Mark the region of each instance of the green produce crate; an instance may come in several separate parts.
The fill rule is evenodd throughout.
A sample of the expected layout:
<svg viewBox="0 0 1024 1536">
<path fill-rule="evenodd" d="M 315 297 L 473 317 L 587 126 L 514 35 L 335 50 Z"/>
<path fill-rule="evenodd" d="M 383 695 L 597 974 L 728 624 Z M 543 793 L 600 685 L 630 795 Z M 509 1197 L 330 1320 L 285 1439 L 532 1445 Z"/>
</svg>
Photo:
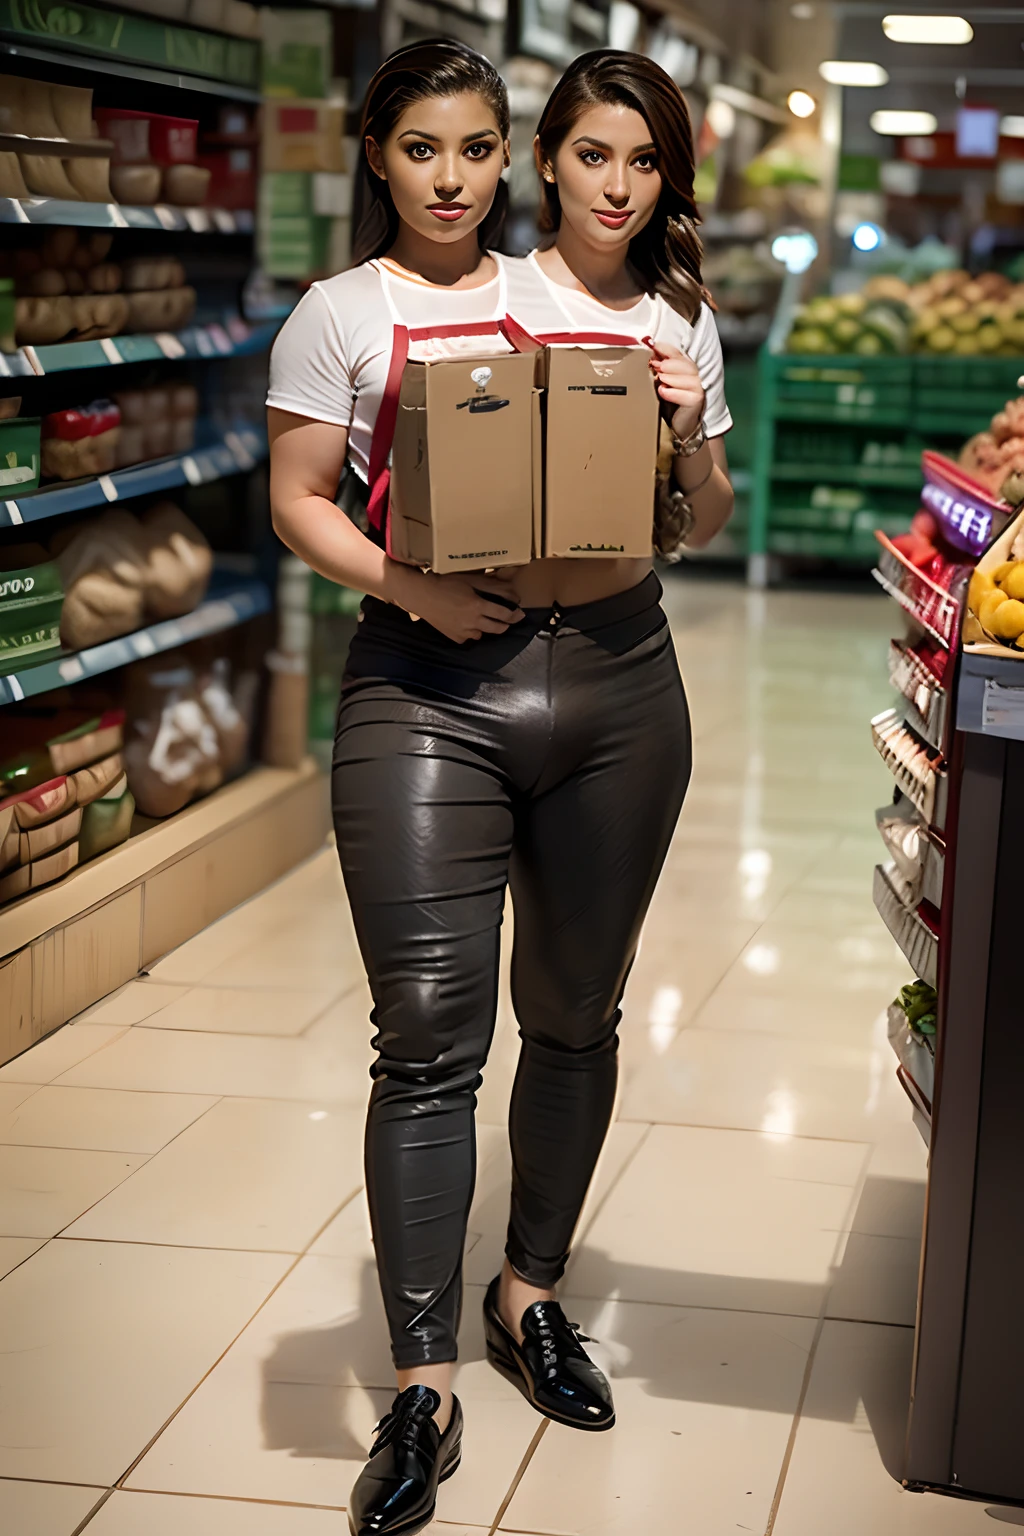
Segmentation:
<svg viewBox="0 0 1024 1536">
<path fill-rule="evenodd" d="M 17 417 L 0 421 L 0 499 L 13 498 L 37 488 L 39 484 L 41 457 L 41 427 L 39 418 Z"/>
</svg>

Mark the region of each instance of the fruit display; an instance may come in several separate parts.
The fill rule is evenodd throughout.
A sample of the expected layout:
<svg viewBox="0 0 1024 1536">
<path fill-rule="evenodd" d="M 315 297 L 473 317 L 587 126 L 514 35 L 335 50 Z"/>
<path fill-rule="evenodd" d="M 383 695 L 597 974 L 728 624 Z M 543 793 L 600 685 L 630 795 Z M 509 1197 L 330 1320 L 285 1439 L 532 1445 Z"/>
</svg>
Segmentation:
<svg viewBox="0 0 1024 1536">
<path fill-rule="evenodd" d="M 989 429 L 969 439 L 959 457 L 959 464 L 988 490 L 1012 505 L 1024 502 L 1024 395 L 1008 402 L 993 418 Z"/>
<path fill-rule="evenodd" d="M 934 355 L 998 357 L 1024 355 L 1024 283 L 1015 283 L 1002 273 L 988 272 L 973 278 L 965 269 L 939 271 L 924 281 L 912 284 L 892 275 L 873 276 L 859 292 L 813 298 L 796 312 L 786 350 L 804 354 L 878 356 L 913 352 Z"/>
<path fill-rule="evenodd" d="M 992 642 L 1024 653 L 1024 533 L 1017 533 L 1009 550 L 1009 558 L 1001 561 L 990 569 L 977 568 L 971 578 L 968 590 L 968 613 L 965 621 L 964 638 L 967 643 Z"/>
</svg>

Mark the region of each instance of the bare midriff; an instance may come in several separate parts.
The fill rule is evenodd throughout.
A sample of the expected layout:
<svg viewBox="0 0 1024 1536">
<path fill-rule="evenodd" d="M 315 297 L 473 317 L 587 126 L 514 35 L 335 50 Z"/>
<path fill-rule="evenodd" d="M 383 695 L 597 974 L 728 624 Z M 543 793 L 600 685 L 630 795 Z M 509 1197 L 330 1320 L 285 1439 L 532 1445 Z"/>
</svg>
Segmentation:
<svg viewBox="0 0 1024 1536">
<path fill-rule="evenodd" d="M 510 588 L 523 608 L 571 607 L 598 601 L 624 591 L 640 583 L 652 568 L 652 559 L 538 559 L 507 574 Z"/>
</svg>

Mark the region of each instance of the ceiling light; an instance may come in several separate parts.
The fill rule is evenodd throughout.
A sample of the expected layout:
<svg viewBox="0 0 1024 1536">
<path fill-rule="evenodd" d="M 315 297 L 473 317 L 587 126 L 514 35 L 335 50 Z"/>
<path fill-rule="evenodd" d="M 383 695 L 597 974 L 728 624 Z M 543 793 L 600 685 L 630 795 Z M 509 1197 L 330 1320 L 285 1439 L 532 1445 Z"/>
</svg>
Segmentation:
<svg viewBox="0 0 1024 1536">
<path fill-rule="evenodd" d="M 892 110 L 878 110 L 871 115 L 870 125 L 877 134 L 891 136 L 929 136 L 935 133 L 938 125 L 936 117 L 928 111 Z"/>
<path fill-rule="evenodd" d="M 1003 116 L 1000 125 L 1000 136 L 1015 138 L 1024 138 L 1024 116 Z"/>
<path fill-rule="evenodd" d="M 806 91 L 798 89 L 790 92 L 787 101 L 788 108 L 793 115 L 799 118 L 808 118 L 815 112 L 817 104 L 814 98 Z"/>
<path fill-rule="evenodd" d="M 884 33 L 889 40 L 900 43 L 921 44 L 963 45 L 971 42 L 974 36 L 973 26 L 962 17 L 943 15 L 907 15 L 895 14 L 886 16 L 882 23 Z"/>
<path fill-rule="evenodd" d="M 812 265 L 818 254 L 818 243 L 809 232 L 797 229 L 784 231 L 776 236 L 772 243 L 771 253 L 775 260 L 786 267 L 788 271 L 799 274 L 804 272 Z"/>
<path fill-rule="evenodd" d="M 863 252 L 870 252 L 879 248 L 883 242 L 883 232 L 876 224 L 869 222 L 862 222 L 855 227 L 852 236 L 852 242 L 856 249 Z"/>
<path fill-rule="evenodd" d="M 861 87 L 880 87 L 888 83 L 889 77 L 888 73 L 881 65 L 871 62 L 862 62 L 830 60 L 822 62 L 819 66 L 819 74 L 828 83 L 842 86 Z"/>
<path fill-rule="evenodd" d="M 815 14 L 815 9 L 814 5 L 806 2 L 806 0 L 799 0 L 799 3 L 795 3 L 790 6 L 790 13 L 794 19 L 801 20 L 809 20 L 814 18 Z"/>
<path fill-rule="evenodd" d="M 729 102 L 714 97 L 708 104 L 706 115 L 709 125 L 719 139 L 727 139 L 734 133 L 736 124 L 736 110 Z"/>
</svg>

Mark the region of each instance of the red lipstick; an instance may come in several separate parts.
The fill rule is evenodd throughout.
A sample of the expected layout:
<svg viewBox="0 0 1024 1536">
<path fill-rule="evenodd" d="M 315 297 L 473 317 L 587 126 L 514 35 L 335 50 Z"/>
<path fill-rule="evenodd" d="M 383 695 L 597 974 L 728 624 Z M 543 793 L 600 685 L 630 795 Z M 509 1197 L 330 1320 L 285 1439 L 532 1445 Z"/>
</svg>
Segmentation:
<svg viewBox="0 0 1024 1536">
<path fill-rule="evenodd" d="M 633 210 L 626 210 L 619 212 L 608 210 L 593 210 L 597 219 L 607 227 L 614 229 L 621 229 L 633 215 Z"/>
<path fill-rule="evenodd" d="M 443 203 L 429 206 L 429 211 L 436 217 L 445 222 L 455 222 L 461 218 L 467 210 L 467 206 L 453 203 Z"/>
</svg>

